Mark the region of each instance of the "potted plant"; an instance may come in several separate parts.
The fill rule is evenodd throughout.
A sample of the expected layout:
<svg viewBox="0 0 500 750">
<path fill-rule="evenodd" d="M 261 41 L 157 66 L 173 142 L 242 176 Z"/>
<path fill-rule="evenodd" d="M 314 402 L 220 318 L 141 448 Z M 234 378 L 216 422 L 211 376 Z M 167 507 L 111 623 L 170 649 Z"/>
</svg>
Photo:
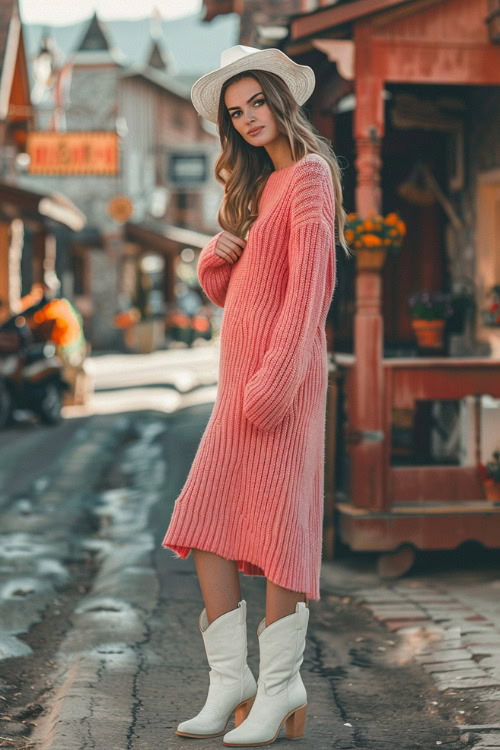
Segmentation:
<svg viewBox="0 0 500 750">
<path fill-rule="evenodd" d="M 492 456 L 492 460 L 486 463 L 486 465 L 479 463 L 479 474 L 485 493 L 486 497 L 488 500 L 500 503 L 500 451 L 495 451 Z"/>
<path fill-rule="evenodd" d="M 492 287 L 487 295 L 491 301 L 488 307 L 482 311 L 483 324 L 486 326 L 500 326 L 500 283 Z"/>
<path fill-rule="evenodd" d="M 415 332 L 419 348 L 438 349 L 443 348 L 445 321 L 454 313 L 450 302 L 451 295 L 440 292 L 431 292 L 424 290 L 411 294 L 408 299 L 412 318 L 412 326 Z"/>
<path fill-rule="evenodd" d="M 388 252 L 399 253 L 406 231 L 406 225 L 395 211 L 384 217 L 372 210 L 363 220 L 356 212 L 348 214 L 345 226 L 345 237 L 348 244 L 355 249 L 358 269 L 380 269 L 384 263 Z"/>
</svg>

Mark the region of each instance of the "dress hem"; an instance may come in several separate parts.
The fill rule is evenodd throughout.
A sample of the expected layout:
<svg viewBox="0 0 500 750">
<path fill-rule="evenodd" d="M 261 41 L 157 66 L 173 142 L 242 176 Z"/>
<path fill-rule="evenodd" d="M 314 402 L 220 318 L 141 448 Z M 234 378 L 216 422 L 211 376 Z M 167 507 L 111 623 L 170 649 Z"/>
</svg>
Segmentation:
<svg viewBox="0 0 500 750">
<path fill-rule="evenodd" d="M 162 542 L 162 547 L 173 550 L 176 559 L 186 559 L 193 548 L 198 549 L 216 554 L 227 560 L 232 560 L 236 562 L 240 572 L 247 576 L 255 576 L 267 578 L 271 583 L 296 592 L 305 594 L 306 598 L 306 604 L 308 607 L 310 601 L 320 601 L 320 596 L 313 596 L 304 591 L 290 588 L 290 586 L 284 586 L 282 582 L 272 579 L 266 572 L 266 566 L 264 568 L 255 562 L 245 559 L 230 558 L 220 553 L 218 549 L 206 545 L 200 546 L 193 546 Z"/>
</svg>

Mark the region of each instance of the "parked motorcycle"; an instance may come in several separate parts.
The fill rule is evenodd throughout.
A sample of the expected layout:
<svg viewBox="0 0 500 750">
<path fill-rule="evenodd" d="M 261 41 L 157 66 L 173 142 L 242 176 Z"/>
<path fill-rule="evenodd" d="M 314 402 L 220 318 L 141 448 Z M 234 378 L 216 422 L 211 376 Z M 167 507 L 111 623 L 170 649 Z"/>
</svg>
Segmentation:
<svg viewBox="0 0 500 750">
<path fill-rule="evenodd" d="M 43 424 L 54 425 L 60 422 L 64 391 L 70 387 L 63 377 L 63 362 L 58 355 L 54 344 L 46 341 L 34 342 L 32 333 L 23 316 L 14 316 L 0 326 L 0 428 L 5 427 L 11 420 L 15 409 L 29 410 L 37 414 Z"/>
</svg>

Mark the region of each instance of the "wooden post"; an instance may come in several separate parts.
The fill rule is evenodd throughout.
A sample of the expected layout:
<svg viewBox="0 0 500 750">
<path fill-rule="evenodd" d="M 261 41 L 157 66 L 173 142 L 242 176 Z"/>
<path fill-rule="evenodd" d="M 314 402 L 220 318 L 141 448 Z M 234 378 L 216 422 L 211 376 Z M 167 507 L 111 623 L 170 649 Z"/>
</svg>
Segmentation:
<svg viewBox="0 0 500 750">
<path fill-rule="evenodd" d="M 382 363 L 383 353 L 383 320 L 381 312 L 381 275 L 378 269 L 361 269 L 357 271 L 356 286 L 356 309 L 354 327 L 355 366 L 353 376 L 353 401 L 349 406 L 349 419 L 351 454 L 350 492 L 353 505 L 376 510 L 384 508 L 385 445 L 384 424 L 384 376 Z M 383 79 L 377 75 L 377 60 L 373 54 L 366 27 L 361 27 L 356 43 L 356 86 L 355 137 L 357 148 L 356 168 L 357 172 L 356 210 L 363 217 L 371 211 L 381 211 L 380 171 L 381 167 L 380 149 L 383 132 Z"/>
</svg>

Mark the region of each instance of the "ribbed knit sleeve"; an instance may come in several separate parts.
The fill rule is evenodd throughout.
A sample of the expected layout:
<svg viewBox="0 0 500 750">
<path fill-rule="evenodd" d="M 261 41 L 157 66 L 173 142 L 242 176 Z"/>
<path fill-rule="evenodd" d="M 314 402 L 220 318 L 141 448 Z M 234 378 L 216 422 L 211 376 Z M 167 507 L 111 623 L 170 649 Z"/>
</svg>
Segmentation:
<svg viewBox="0 0 500 750">
<path fill-rule="evenodd" d="M 214 304 L 220 307 L 224 307 L 225 300 L 227 289 L 231 274 L 232 265 L 215 253 L 215 249 L 218 240 L 222 233 L 221 229 L 204 247 L 201 251 L 199 257 L 197 271 L 199 281 L 201 286 L 205 293 Z"/>
<path fill-rule="evenodd" d="M 287 413 L 307 372 L 308 364 L 319 322 L 325 293 L 328 261 L 334 254 L 334 197 L 329 168 L 325 162 L 310 160 L 296 167 L 291 187 L 292 191 L 288 253 L 289 275 L 284 301 L 261 365 L 246 384 L 244 391 L 243 413 L 248 420 L 264 431 L 271 431 L 281 422 Z"/>
</svg>

